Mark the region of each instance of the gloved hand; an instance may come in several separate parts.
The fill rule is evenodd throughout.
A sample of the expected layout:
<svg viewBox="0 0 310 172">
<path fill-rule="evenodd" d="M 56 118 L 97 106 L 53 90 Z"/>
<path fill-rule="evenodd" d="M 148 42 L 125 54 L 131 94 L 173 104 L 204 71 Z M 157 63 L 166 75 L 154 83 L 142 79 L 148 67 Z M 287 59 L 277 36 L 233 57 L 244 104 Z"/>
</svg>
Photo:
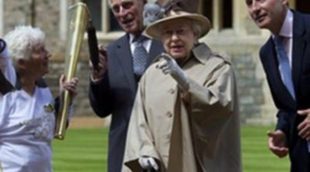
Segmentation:
<svg viewBox="0 0 310 172">
<path fill-rule="evenodd" d="M 148 169 L 153 169 L 157 171 L 158 169 L 159 171 L 159 167 L 158 165 L 153 157 L 143 156 L 144 157 L 140 157 L 138 161 L 139 163 L 142 168 L 147 170 Z"/>
<path fill-rule="evenodd" d="M 184 72 L 183 71 L 176 62 L 171 56 L 165 53 L 163 53 L 160 55 L 161 61 L 156 67 L 162 70 L 164 74 L 170 74 L 177 82 L 181 89 L 185 90 L 186 92 L 189 88 L 189 85 L 188 80 Z"/>
</svg>

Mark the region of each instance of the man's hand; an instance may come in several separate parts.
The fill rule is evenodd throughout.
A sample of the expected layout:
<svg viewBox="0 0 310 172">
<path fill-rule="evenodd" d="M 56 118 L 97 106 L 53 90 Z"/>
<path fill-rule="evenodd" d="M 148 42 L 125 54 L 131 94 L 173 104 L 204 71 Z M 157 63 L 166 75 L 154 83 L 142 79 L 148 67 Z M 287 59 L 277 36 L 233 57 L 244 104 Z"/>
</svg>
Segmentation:
<svg viewBox="0 0 310 172">
<path fill-rule="evenodd" d="M 142 169 L 148 170 L 150 169 L 159 170 L 159 166 L 158 165 L 153 157 L 143 156 L 144 157 L 140 157 L 138 161 Z"/>
<path fill-rule="evenodd" d="M 270 150 L 276 155 L 280 158 L 281 158 L 285 157 L 288 153 L 288 148 L 286 146 L 286 142 L 285 135 L 281 130 L 277 130 L 272 132 L 270 131 L 269 130 L 267 134 L 268 136 L 268 145 Z"/>
<path fill-rule="evenodd" d="M 299 110 L 297 111 L 298 115 L 303 116 L 305 116 L 305 119 L 299 124 L 297 129 L 299 130 L 298 134 L 300 137 L 309 141 L 310 139 L 310 109 L 305 109 L 303 110 Z"/>
<path fill-rule="evenodd" d="M 188 80 L 184 72 L 183 71 L 176 62 L 170 55 L 163 53 L 160 56 L 161 60 L 157 66 L 156 67 L 160 69 L 161 69 L 164 74 L 170 74 L 177 82 L 181 88 L 182 89 L 187 91 L 189 89 L 189 85 Z"/>
<path fill-rule="evenodd" d="M 106 48 L 105 50 L 104 46 L 100 45 L 99 48 L 99 59 L 98 70 L 95 70 L 93 67 L 93 65 L 90 60 L 89 62 L 89 66 L 91 71 L 91 78 L 92 82 L 98 82 L 102 79 L 104 75 L 107 70 L 107 57 Z"/>
</svg>

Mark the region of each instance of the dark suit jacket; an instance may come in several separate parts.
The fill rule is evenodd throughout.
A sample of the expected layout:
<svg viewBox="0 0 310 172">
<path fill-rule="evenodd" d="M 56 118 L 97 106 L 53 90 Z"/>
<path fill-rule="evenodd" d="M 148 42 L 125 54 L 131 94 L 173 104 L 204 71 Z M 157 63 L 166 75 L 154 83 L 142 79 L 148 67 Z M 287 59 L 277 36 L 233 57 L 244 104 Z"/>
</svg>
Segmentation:
<svg viewBox="0 0 310 172">
<path fill-rule="evenodd" d="M 276 128 L 281 130 L 286 134 L 287 142 L 290 151 L 291 167 L 291 171 L 298 172 L 309 172 L 308 165 L 308 158 L 307 141 L 298 136 L 297 125 L 305 118 L 297 115 L 297 110 L 310 108 L 310 16 L 293 11 L 294 20 L 293 22 L 292 67 L 292 72 L 293 82 L 295 90 L 296 100 L 294 100 L 282 82 L 278 67 L 278 61 L 276 57 L 276 53 L 273 41 L 271 37 L 261 49 L 260 54 L 260 58 L 263 65 L 274 102 L 278 110 L 277 117 L 278 119 Z"/>
<path fill-rule="evenodd" d="M 109 135 L 109 143 L 108 168 L 109 172 L 120 172 L 121 170 L 128 125 L 136 93 L 137 85 L 133 70 L 132 57 L 129 44 L 129 34 L 125 35 L 108 46 L 107 50 L 108 62 L 108 71 L 101 83 L 93 84 L 91 82 L 90 87 L 89 96 L 91 105 L 96 114 L 101 117 L 105 117 L 111 114 L 112 116 Z M 149 65 L 153 59 L 163 51 L 162 45 L 160 42 L 153 40 L 151 45 L 150 54 Z"/>
</svg>

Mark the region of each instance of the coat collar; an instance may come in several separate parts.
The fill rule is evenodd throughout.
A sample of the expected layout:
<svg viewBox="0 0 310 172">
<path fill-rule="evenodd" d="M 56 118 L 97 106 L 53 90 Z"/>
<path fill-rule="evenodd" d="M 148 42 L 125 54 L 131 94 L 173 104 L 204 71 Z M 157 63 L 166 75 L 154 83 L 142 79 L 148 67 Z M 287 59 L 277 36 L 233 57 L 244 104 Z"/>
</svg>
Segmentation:
<svg viewBox="0 0 310 172">
<path fill-rule="evenodd" d="M 129 44 L 129 34 L 127 34 L 123 36 L 115 42 L 116 44 L 116 50 L 112 50 L 116 52 L 116 57 L 109 57 L 112 58 L 116 58 L 118 59 L 118 63 L 122 66 L 120 70 L 122 70 L 127 79 L 129 83 L 129 86 L 133 88 L 131 89 L 135 89 L 137 85 L 135 79 L 133 69 L 132 57 Z"/>
<path fill-rule="evenodd" d="M 192 52 L 194 56 L 193 57 L 195 58 L 201 63 L 205 64 L 208 60 L 212 54 L 212 52 L 210 48 L 205 44 L 199 43 L 201 44 L 196 45 L 193 49 Z"/>
</svg>

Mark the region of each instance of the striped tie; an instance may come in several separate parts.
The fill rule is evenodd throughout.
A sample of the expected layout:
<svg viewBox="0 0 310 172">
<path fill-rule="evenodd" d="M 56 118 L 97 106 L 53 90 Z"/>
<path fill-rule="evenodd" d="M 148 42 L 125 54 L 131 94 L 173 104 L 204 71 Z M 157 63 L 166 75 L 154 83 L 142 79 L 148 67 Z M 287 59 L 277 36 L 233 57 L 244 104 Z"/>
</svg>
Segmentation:
<svg viewBox="0 0 310 172">
<path fill-rule="evenodd" d="M 133 63 L 134 73 L 139 76 L 141 76 L 143 73 L 146 67 L 148 56 L 149 56 L 148 53 L 145 48 L 143 44 L 144 42 L 147 38 L 145 36 L 141 36 L 139 37 L 133 41 L 135 44 L 136 45 L 134 50 L 133 53 Z"/>
</svg>

